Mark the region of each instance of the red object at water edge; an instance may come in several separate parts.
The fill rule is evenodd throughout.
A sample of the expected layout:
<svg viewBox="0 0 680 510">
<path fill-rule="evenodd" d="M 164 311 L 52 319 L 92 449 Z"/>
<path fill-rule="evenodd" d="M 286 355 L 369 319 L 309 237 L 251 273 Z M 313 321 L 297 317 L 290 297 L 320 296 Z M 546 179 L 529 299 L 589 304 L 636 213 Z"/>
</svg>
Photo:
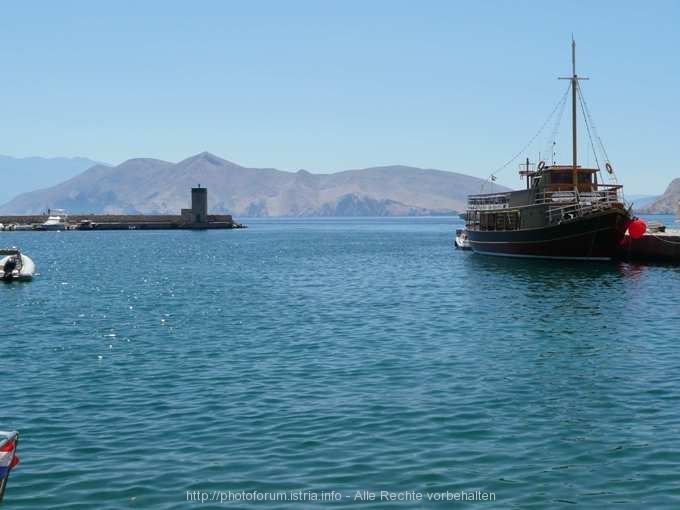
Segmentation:
<svg viewBox="0 0 680 510">
<path fill-rule="evenodd" d="M 629 224 L 628 229 L 629 236 L 633 239 L 638 239 L 644 235 L 647 227 L 645 222 L 639 219 L 635 219 Z"/>
</svg>

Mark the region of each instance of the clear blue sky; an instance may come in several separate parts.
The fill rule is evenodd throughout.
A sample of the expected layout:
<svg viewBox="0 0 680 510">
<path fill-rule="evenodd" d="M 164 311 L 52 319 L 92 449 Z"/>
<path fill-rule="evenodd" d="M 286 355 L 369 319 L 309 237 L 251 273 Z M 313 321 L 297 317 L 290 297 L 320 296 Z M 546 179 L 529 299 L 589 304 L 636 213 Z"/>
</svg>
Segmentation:
<svg viewBox="0 0 680 510">
<path fill-rule="evenodd" d="M 244 165 L 327 171 L 396 163 L 458 171 L 485 177 L 517 152 L 535 133 L 566 88 L 556 77 L 570 73 L 570 33 L 578 40 L 578 72 L 591 78 L 582 87 L 607 150 L 628 193 L 659 193 L 673 177 L 680 177 L 677 148 L 680 131 L 680 30 L 680 1 L 633 2 L 397 1 L 164 1 L 3 2 L 0 28 L 0 153 L 16 156 L 85 156 L 116 164 L 130 157 L 147 156 L 176 161 L 205 149 Z M 498 176 L 503 183 L 520 186 L 514 164 Z M 535 159 L 549 137 L 549 128 L 529 154 Z M 562 161 L 569 160 L 568 146 L 558 145 Z"/>
</svg>

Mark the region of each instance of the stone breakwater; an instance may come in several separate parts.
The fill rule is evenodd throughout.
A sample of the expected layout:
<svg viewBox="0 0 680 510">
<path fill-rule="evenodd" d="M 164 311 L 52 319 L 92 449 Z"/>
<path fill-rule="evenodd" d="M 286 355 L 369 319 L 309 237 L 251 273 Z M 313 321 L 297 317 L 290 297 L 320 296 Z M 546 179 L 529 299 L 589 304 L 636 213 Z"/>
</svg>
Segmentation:
<svg viewBox="0 0 680 510">
<path fill-rule="evenodd" d="M 175 215 L 103 215 L 85 214 L 83 215 L 70 215 L 65 222 L 65 230 L 125 230 L 144 229 L 148 230 L 155 229 L 220 229 L 243 228 L 241 224 L 234 221 L 231 215 L 207 215 L 204 222 L 187 221 L 187 216 Z M 3 224 L 5 229 L 29 229 L 40 230 L 41 225 L 47 220 L 47 215 L 17 215 L 13 216 L 0 216 L 0 224 Z"/>
</svg>

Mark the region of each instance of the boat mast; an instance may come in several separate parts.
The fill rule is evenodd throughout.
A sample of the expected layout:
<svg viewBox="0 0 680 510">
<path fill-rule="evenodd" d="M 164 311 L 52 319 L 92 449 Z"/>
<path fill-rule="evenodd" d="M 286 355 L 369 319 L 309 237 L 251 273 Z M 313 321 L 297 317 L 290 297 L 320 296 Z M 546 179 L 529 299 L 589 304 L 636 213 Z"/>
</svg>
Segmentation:
<svg viewBox="0 0 680 510">
<path fill-rule="evenodd" d="M 572 34 L 572 76 L 559 78 L 560 79 L 567 79 L 571 81 L 572 101 L 572 181 L 575 191 L 578 185 L 577 168 L 577 103 L 578 81 L 581 80 L 587 80 L 588 78 L 578 76 L 576 72 L 575 59 L 575 51 L 576 45 Z"/>
<path fill-rule="evenodd" d="M 573 186 L 577 188 L 577 110 L 577 96 L 578 78 L 576 73 L 575 60 L 575 42 L 572 35 L 572 78 L 571 82 L 572 94 L 572 162 L 573 166 L 572 173 Z"/>
</svg>

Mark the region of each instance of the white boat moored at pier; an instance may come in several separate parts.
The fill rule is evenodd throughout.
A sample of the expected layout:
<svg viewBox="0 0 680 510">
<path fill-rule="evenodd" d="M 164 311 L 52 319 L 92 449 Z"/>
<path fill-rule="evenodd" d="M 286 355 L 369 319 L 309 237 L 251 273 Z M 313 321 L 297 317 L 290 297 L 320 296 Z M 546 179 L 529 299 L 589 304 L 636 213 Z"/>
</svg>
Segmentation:
<svg viewBox="0 0 680 510">
<path fill-rule="evenodd" d="M 48 219 L 40 226 L 40 230 L 55 231 L 60 231 L 68 229 L 67 221 L 68 217 L 67 213 L 62 209 L 54 209 L 49 211 Z"/>
</svg>

